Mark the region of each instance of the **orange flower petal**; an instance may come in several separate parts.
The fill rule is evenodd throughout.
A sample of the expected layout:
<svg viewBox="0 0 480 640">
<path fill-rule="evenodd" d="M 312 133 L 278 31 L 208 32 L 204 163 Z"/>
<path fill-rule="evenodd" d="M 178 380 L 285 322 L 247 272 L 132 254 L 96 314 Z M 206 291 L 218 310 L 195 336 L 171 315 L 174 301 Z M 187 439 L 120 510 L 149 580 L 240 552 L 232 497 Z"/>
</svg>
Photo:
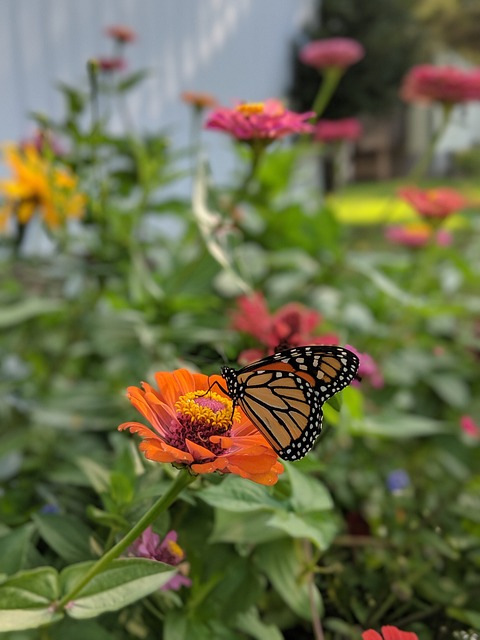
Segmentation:
<svg viewBox="0 0 480 640">
<path fill-rule="evenodd" d="M 188 439 L 185 439 L 185 443 L 188 449 L 194 460 L 198 461 L 205 459 L 209 459 L 215 456 L 210 450 L 198 444 L 193 442 Z"/>
<path fill-rule="evenodd" d="M 165 443 L 159 438 L 150 438 L 142 441 L 139 446 L 139 449 L 144 452 L 146 458 L 159 462 L 181 463 L 190 464 L 193 462 L 192 456 L 187 452 L 182 451 Z"/>
</svg>

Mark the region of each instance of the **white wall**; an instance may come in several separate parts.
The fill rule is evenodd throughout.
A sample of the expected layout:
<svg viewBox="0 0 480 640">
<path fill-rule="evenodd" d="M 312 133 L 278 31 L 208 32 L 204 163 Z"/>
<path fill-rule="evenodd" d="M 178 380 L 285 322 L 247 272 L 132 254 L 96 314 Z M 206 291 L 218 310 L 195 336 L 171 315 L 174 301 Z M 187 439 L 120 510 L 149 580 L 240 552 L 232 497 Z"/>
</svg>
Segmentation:
<svg viewBox="0 0 480 640">
<path fill-rule="evenodd" d="M 113 24 L 126 24 L 138 32 L 139 40 L 127 49 L 131 69 L 148 67 L 152 74 L 130 98 L 129 109 L 137 126 L 150 129 L 173 128 L 180 143 L 187 140 L 188 109 L 178 101 L 182 90 L 199 90 L 214 93 L 222 103 L 229 104 L 236 99 L 256 101 L 281 94 L 286 87 L 289 69 L 290 43 L 313 4 L 313 0 L 0 0 L 0 85 L 3 91 L 0 106 L 0 140 L 16 140 L 32 132 L 34 128 L 26 114 L 31 110 L 60 115 L 62 100 L 53 86 L 58 79 L 75 85 L 85 79 L 86 59 L 111 52 L 111 41 L 103 35 L 104 27 Z M 209 133 L 208 138 L 219 166 L 223 166 L 222 150 L 227 143 L 220 134 Z"/>
</svg>

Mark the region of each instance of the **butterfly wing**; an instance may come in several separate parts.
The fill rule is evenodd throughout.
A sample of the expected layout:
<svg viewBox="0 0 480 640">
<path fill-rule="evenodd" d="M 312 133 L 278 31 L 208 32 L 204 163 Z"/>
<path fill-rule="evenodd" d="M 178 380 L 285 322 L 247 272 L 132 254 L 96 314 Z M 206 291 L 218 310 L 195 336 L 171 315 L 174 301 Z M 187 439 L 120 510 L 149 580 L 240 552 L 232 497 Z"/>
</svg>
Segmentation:
<svg viewBox="0 0 480 640">
<path fill-rule="evenodd" d="M 323 403 L 350 383 L 356 375 L 359 362 L 357 356 L 348 350 L 333 346 L 313 346 L 296 348 L 280 352 L 251 364 L 236 372 L 233 386 L 226 376 L 228 385 L 234 389 L 233 398 L 281 457 L 286 460 L 296 460 L 302 458 L 313 446 L 321 430 L 323 417 L 322 408 Z"/>
</svg>

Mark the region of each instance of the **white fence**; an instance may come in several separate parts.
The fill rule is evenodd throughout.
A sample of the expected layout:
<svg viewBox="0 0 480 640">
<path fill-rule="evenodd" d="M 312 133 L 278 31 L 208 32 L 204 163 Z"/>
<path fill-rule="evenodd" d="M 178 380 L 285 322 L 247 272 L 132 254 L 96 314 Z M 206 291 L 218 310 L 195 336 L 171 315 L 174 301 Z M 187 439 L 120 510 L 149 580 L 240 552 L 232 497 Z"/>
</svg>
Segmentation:
<svg viewBox="0 0 480 640">
<path fill-rule="evenodd" d="M 224 105 L 238 99 L 255 101 L 282 94 L 288 81 L 290 44 L 312 7 L 313 0 L 0 0 L 0 75 L 2 91 L 0 106 L 0 140 L 17 140 L 31 133 L 34 128 L 27 116 L 28 111 L 38 111 L 53 115 L 61 114 L 62 99 L 54 85 L 59 80 L 74 84 L 86 79 L 85 64 L 89 58 L 110 53 L 112 43 L 104 34 L 105 27 L 114 24 L 126 24 L 138 33 L 138 41 L 127 49 L 130 69 L 149 68 L 150 74 L 140 89 L 129 97 L 129 110 L 137 126 L 156 130 L 168 127 L 181 138 L 188 128 L 188 110 L 178 101 L 182 90 L 198 90 L 213 93 Z M 221 148 L 225 141 L 217 142 L 211 133 L 212 145 Z"/>
</svg>

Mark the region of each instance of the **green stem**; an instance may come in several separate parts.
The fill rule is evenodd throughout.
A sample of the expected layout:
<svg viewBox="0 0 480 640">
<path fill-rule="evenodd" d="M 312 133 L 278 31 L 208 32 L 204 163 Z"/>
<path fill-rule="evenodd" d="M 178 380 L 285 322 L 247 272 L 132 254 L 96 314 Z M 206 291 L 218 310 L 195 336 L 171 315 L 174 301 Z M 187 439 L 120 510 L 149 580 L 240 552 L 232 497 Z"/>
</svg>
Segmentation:
<svg viewBox="0 0 480 640">
<path fill-rule="evenodd" d="M 259 166 L 262 157 L 266 147 L 264 141 L 260 140 L 254 140 L 250 146 L 251 154 L 250 166 L 242 182 L 236 191 L 230 206 L 232 212 L 238 203 L 242 201 L 248 195 L 249 187 L 255 176 Z"/>
<path fill-rule="evenodd" d="M 453 109 L 453 104 L 443 104 L 442 122 L 432 137 L 429 144 L 422 155 L 412 169 L 408 176 L 409 179 L 413 181 L 417 181 L 422 178 L 430 165 L 434 152 L 439 141 L 445 132 L 449 123 L 451 114 Z"/>
<path fill-rule="evenodd" d="M 338 67 L 330 67 L 325 70 L 324 77 L 316 96 L 313 106 L 313 111 L 315 111 L 317 118 L 320 118 L 327 106 L 343 74 L 344 70 Z"/>
<path fill-rule="evenodd" d="M 171 505 L 184 488 L 194 481 L 196 476 L 190 474 L 188 469 L 183 469 L 178 474 L 173 483 L 165 494 L 159 498 L 137 523 L 121 540 L 96 562 L 80 581 L 57 603 L 57 610 L 61 610 L 79 594 L 85 586 L 99 574 L 115 559 L 132 544 L 155 519 Z"/>
</svg>

